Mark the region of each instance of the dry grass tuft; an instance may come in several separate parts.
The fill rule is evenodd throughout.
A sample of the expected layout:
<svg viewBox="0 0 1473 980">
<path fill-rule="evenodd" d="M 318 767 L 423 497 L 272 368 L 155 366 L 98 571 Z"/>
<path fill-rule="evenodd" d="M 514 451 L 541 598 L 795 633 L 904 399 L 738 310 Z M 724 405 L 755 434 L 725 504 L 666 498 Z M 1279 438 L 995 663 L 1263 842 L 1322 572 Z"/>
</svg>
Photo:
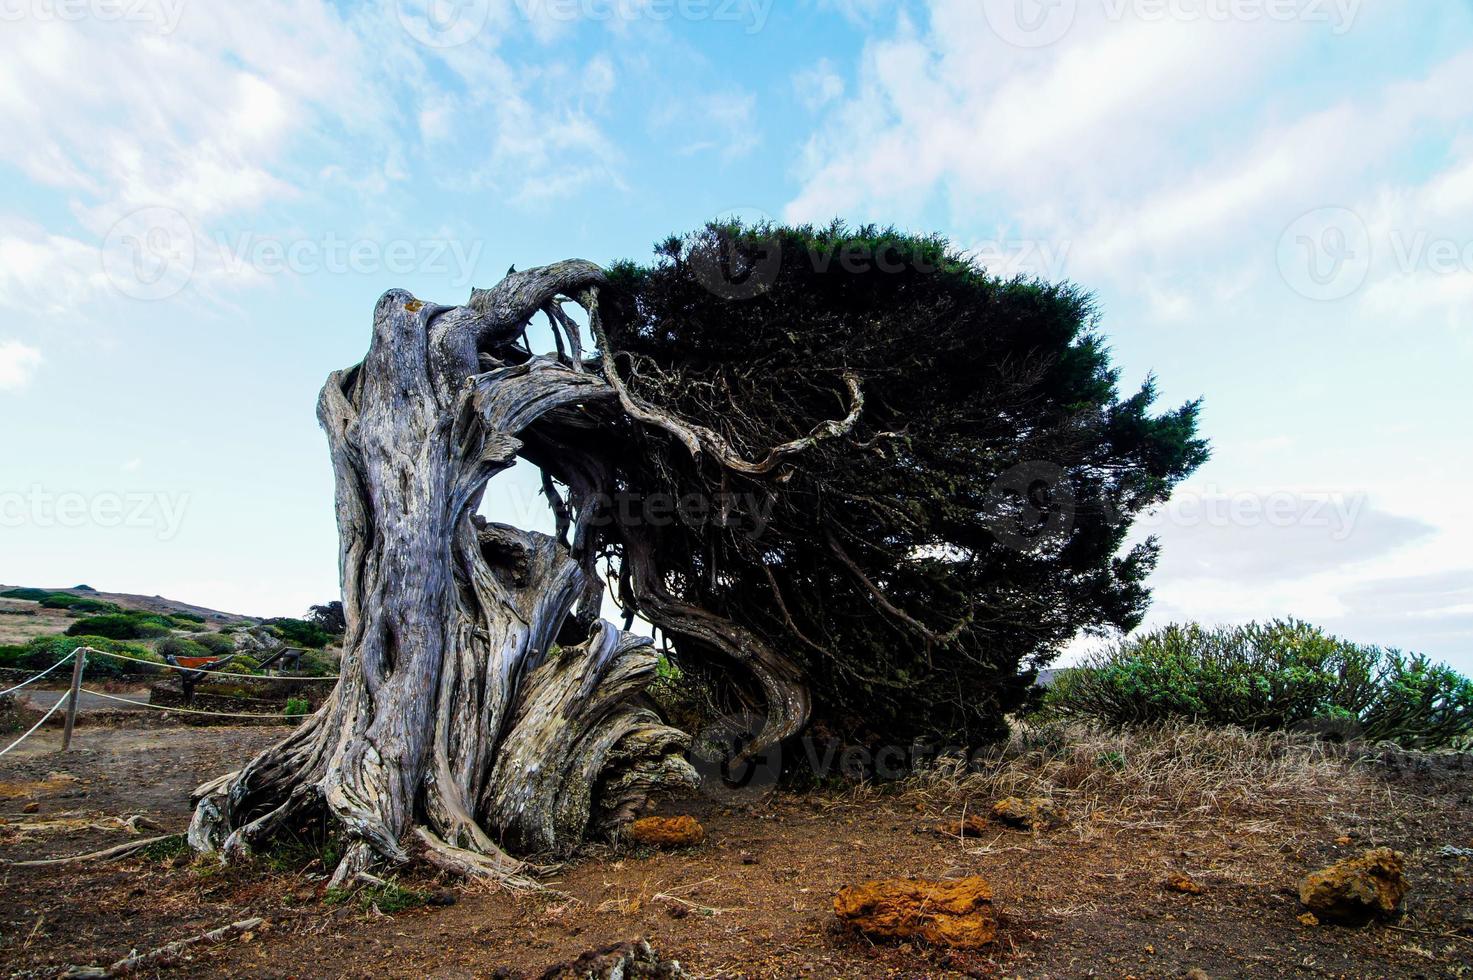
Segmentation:
<svg viewBox="0 0 1473 980">
<path fill-rule="evenodd" d="M 1016 726 L 1009 740 L 969 761 L 943 760 L 910 778 L 908 793 L 938 809 L 961 803 L 973 810 L 1006 796 L 1043 797 L 1066 812 L 1075 823 L 1096 819 L 1127 820 L 1138 827 L 1166 821 L 1178 827 L 1200 821 L 1217 824 L 1228 818 L 1242 828 L 1272 824 L 1289 810 L 1332 809 L 1371 791 L 1373 777 L 1346 759 L 1334 746 L 1303 736 L 1277 732 L 1255 732 L 1182 723 L 1108 731 L 1075 721 Z"/>
</svg>

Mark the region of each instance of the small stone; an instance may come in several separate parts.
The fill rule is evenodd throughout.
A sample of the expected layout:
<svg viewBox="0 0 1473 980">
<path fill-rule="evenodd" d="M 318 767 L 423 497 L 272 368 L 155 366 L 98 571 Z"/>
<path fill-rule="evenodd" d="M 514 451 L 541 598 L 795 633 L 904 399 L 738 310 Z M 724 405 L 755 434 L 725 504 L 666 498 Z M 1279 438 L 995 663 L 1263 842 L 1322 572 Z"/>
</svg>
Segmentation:
<svg viewBox="0 0 1473 980">
<path fill-rule="evenodd" d="M 1348 924 L 1363 924 L 1378 916 L 1387 916 L 1394 912 L 1410 889 L 1404 874 L 1404 855 L 1389 848 L 1377 848 L 1366 852 L 1359 857 L 1347 859 L 1307 876 L 1300 882 L 1299 895 L 1302 904 L 1320 919 Z"/>
<path fill-rule="evenodd" d="M 1060 825 L 1063 821 L 1061 815 L 1046 798 L 1032 797 L 1025 799 L 1017 797 L 1008 797 L 994 804 L 991 811 L 993 819 L 1012 827 L 1037 831 Z"/>
<path fill-rule="evenodd" d="M 39 811 L 40 807 L 39 803 L 35 801 L 32 801 L 25 804 L 23 808 L 23 813 L 35 813 Z"/>
<path fill-rule="evenodd" d="M 659 847 L 688 847 L 701 843 L 705 838 L 704 828 L 694 817 L 686 815 L 671 817 L 647 817 L 633 821 L 626 830 L 627 838 L 636 843 Z"/>
<path fill-rule="evenodd" d="M 1297 919 L 1300 924 L 1309 927 L 1315 927 L 1319 925 L 1319 919 L 1314 913 L 1306 912 L 1299 915 Z"/>
<path fill-rule="evenodd" d="M 981 837 L 988 831 L 988 822 L 978 814 L 969 814 L 966 818 L 940 823 L 936 828 L 936 832 L 947 836 L 960 837 Z"/>
<path fill-rule="evenodd" d="M 673 903 L 666 906 L 666 913 L 668 917 L 678 920 L 686 918 L 689 914 L 689 909 L 685 906 L 677 903 Z"/>
<path fill-rule="evenodd" d="M 755 865 L 759 863 L 759 858 L 754 854 L 748 851 L 742 850 L 739 855 L 742 865 Z"/>
<path fill-rule="evenodd" d="M 1210 980 L 1210 976 L 1201 967 L 1193 967 L 1185 973 L 1186 980 Z"/>
<path fill-rule="evenodd" d="M 1340 846 L 1350 846 L 1353 842 L 1351 837 L 1343 835 L 1336 838 L 1336 844 Z"/>
<path fill-rule="evenodd" d="M 937 945 L 958 948 L 977 948 L 995 941 L 998 921 L 993 905 L 990 884 L 980 876 L 950 881 L 931 881 L 916 879 L 890 879 L 871 881 L 842 889 L 834 898 L 835 913 L 841 921 L 869 936 L 905 940 L 921 939 Z"/>
<path fill-rule="evenodd" d="M 429 904 L 436 906 L 446 907 L 455 905 L 458 901 L 458 896 L 454 890 L 446 888 L 437 890 L 431 893 L 428 897 Z"/>
<path fill-rule="evenodd" d="M 1204 890 L 1203 886 L 1188 875 L 1179 871 L 1173 871 L 1168 874 L 1163 886 L 1169 891 L 1185 894 L 1200 895 Z"/>
</svg>

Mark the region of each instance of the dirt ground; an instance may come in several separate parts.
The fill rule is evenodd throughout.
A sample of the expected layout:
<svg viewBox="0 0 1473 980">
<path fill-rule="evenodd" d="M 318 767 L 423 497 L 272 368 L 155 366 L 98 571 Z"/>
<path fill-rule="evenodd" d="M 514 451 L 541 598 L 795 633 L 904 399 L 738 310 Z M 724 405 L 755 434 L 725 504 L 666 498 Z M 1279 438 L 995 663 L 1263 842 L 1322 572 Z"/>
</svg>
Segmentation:
<svg viewBox="0 0 1473 980">
<path fill-rule="evenodd" d="M 643 936 L 696 977 L 1069 977 L 1280 976 L 1464 976 L 1473 974 L 1473 865 L 1444 847 L 1473 848 L 1473 787 L 1463 778 L 1372 774 L 1349 789 L 1290 807 L 1268 786 L 1260 799 L 1218 810 L 1201 790 L 1180 819 L 1163 820 L 1126 798 L 1083 806 L 1062 828 L 1038 833 L 1002 829 L 973 840 L 939 834 L 937 821 L 990 802 L 916 788 L 775 795 L 759 803 L 734 807 L 700 797 L 664 803 L 661 813 L 694 813 L 708 829 L 707 843 L 678 853 L 595 847 L 547 880 L 553 891 L 517 897 L 413 874 L 404 884 L 431 898 L 431 904 L 387 915 L 365 901 L 325 901 L 320 866 L 289 867 L 277 862 L 226 871 L 182 856 L 133 857 L 111 864 L 0 868 L 0 963 L 9 977 L 56 977 L 69 965 L 102 964 L 250 916 L 267 920 L 248 934 L 195 952 L 161 972 L 174 976 L 271 977 L 533 977 L 590 949 Z M 189 788 L 240 763 L 284 732 L 265 728 L 148 729 L 89 727 L 78 732 L 79 753 L 57 755 L 58 733 L 46 731 L 0 762 L 0 857 L 12 861 L 81 853 L 126 841 L 129 832 L 104 818 L 144 815 L 168 832 L 187 826 Z M 956 877 L 977 873 L 991 880 L 1005 923 L 997 946 L 980 955 L 868 941 L 837 929 L 831 897 L 843 885 L 888 876 Z M 1358 929 L 1299 925 L 1295 883 L 1309 870 L 1381 844 L 1406 851 L 1413 890 L 1402 919 Z M 1199 896 L 1168 893 L 1161 884 L 1170 870 L 1186 871 L 1207 889 Z"/>
</svg>

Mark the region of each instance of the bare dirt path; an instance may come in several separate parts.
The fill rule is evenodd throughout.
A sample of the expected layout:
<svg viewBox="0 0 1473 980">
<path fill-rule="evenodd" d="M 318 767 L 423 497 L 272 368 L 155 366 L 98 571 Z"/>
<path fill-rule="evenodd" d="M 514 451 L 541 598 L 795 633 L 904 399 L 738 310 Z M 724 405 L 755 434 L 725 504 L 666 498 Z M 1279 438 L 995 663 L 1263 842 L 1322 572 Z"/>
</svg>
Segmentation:
<svg viewBox="0 0 1473 980">
<path fill-rule="evenodd" d="M 1387 778 L 1371 796 L 1347 795 L 1285 813 L 1269 803 L 1258 818 L 1200 812 L 1176 824 L 1104 807 L 1047 834 L 1003 830 L 977 840 L 943 836 L 934 827 L 951 804 L 925 792 L 782 794 L 754 807 L 726 807 L 698 797 L 664 809 L 697 814 L 709 831 L 707 843 L 685 852 L 595 848 L 548 881 L 558 891 L 517 898 L 415 876 L 405 883 L 443 903 L 385 915 L 355 900 L 333 904 L 322 895 L 319 867 L 271 861 L 241 872 L 157 857 L 65 869 L 0 867 L 0 973 L 20 977 L 54 977 L 68 964 L 104 963 L 255 914 L 268 921 L 248 937 L 196 953 L 169 975 L 251 977 L 532 977 L 591 948 L 644 936 L 697 977 L 1183 976 L 1197 968 L 1212 976 L 1460 976 L 1473 967 L 1473 874 L 1467 858 L 1441 856 L 1443 846 L 1473 847 L 1473 789 L 1467 782 Z M 287 731 L 280 728 L 97 729 L 79 730 L 80 753 L 56 755 L 57 732 L 43 732 L 24 755 L 0 759 L 0 857 L 10 860 L 84 852 L 129 839 L 119 828 L 28 832 L 41 822 L 140 814 L 172 831 L 188 824 L 188 792 L 198 782 L 242 762 Z M 837 930 L 830 901 L 838 886 L 893 875 L 988 876 L 1007 919 L 1000 944 L 981 956 L 870 942 Z M 1383 843 L 1407 851 L 1414 891 L 1400 928 L 1308 928 L 1298 924 L 1294 884 L 1308 869 Z M 1173 869 L 1188 871 L 1207 887 L 1201 897 L 1165 892 L 1160 882 Z"/>
</svg>

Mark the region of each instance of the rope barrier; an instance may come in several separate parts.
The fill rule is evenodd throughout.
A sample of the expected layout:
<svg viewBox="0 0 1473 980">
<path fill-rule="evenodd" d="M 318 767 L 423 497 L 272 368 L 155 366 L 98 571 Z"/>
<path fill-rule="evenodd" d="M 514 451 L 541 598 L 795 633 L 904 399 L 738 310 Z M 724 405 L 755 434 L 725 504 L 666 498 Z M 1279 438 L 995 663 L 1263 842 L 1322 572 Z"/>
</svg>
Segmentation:
<svg viewBox="0 0 1473 980">
<path fill-rule="evenodd" d="M 0 692 L 0 698 L 22 688 L 40 679 L 71 660 L 75 656 L 77 651 L 74 650 L 51 666 L 32 677 L 12 687 Z"/>
<path fill-rule="evenodd" d="M 0 750 L 0 756 L 3 756 L 19 745 L 29 737 L 38 729 L 61 707 L 69 700 L 72 692 L 68 691 L 43 715 L 41 719 L 26 732 L 5 748 Z"/>
<path fill-rule="evenodd" d="M 333 675 L 317 677 L 291 677 L 243 674 L 221 671 L 211 671 L 206 668 L 193 668 L 145 660 L 107 651 L 93 651 L 103 655 L 126 661 L 185 672 L 206 674 L 210 677 L 231 677 L 244 679 L 298 682 L 305 681 L 337 681 L 341 675 Z"/>
<path fill-rule="evenodd" d="M 84 688 L 81 689 L 86 693 L 109 700 L 162 711 L 233 718 L 278 719 L 292 718 L 299 719 L 306 718 L 308 714 L 258 714 L 214 712 L 173 706 L 157 705 L 147 702 L 138 701 Z"/>
</svg>

